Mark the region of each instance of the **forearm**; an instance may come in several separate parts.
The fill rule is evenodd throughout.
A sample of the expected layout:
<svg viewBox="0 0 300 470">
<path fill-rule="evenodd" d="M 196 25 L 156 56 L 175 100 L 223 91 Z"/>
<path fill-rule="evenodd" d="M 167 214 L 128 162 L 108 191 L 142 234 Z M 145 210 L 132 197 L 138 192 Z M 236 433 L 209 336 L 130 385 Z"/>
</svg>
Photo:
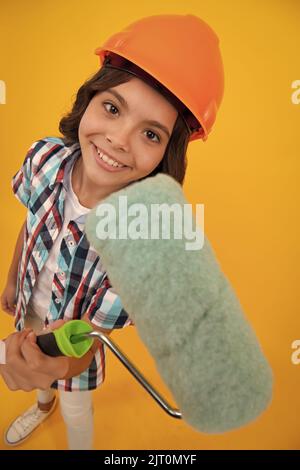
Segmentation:
<svg viewBox="0 0 300 470">
<path fill-rule="evenodd" d="M 68 357 L 68 369 L 66 374 L 62 377 L 60 378 L 64 379 L 68 379 L 70 378 L 78 375 L 87 369 L 90 365 L 94 356 L 94 348 L 93 348 L 87 352 L 84 356 L 78 359 L 79 358 Z"/>
<path fill-rule="evenodd" d="M 20 260 L 23 247 L 24 239 L 24 233 L 26 221 L 25 221 L 22 226 L 18 236 L 12 261 L 9 270 L 7 277 L 7 282 L 9 283 L 13 283 L 15 284 L 17 280 L 18 268 L 19 260 Z"/>
</svg>

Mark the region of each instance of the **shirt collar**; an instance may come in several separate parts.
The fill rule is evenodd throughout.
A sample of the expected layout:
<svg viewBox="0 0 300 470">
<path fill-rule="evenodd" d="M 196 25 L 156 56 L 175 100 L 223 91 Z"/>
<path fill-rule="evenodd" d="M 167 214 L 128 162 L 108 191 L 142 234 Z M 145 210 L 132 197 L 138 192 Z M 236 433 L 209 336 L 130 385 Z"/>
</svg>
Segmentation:
<svg viewBox="0 0 300 470">
<path fill-rule="evenodd" d="M 80 157 L 81 153 L 81 148 L 79 143 L 76 143 L 69 147 L 64 146 L 62 152 L 59 156 L 62 161 L 61 162 L 57 171 L 53 173 L 52 177 L 51 177 L 49 186 L 53 189 L 54 185 L 62 183 L 64 186 L 64 177 L 66 168 L 69 163 L 71 167 L 75 163 L 76 159 Z M 84 226 L 87 214 L 82 214 L 74 220 L 79 226 L 80 229 Z"/>
<path fill-rule="evenodd" d="M 75 163 L 75 161 L 81 154 L 81 148 L 79 143 L 76 143 L 69 147 L 65 146 L 64 146 L 62 150 L 59 152 L 59 157 L 61 161 L 61 162 L 57 170 L 51 175 L 50 180 L 49 186 L 52 190 L 56 184 L 63 183 L 65 170 L 67 163 L 74 160 Z"/>
</svg>

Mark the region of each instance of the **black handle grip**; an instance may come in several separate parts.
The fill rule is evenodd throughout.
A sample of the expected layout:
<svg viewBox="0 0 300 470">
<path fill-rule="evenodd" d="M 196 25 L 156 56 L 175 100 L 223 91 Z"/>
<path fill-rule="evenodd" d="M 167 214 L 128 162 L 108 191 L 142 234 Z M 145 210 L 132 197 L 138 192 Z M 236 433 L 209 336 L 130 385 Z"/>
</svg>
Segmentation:
<svg viewBox="0 0 300 470">
<path fill-rule="evenodd" d="M 37 336 L 37 344 L 43 353 L 44 353 L 52 357 L 64 356 L 63 355 L 63 354 L 58 347 L 56 341 L 54 334 L 52 332 L 46 334 Z"/>
</svg>

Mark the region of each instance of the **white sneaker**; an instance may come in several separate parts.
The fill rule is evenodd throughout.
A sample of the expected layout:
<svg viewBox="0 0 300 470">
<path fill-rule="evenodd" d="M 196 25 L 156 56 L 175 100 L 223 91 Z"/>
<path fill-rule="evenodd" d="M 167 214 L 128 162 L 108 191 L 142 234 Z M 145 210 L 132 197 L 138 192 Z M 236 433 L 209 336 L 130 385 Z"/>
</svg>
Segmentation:
<svg viewBox="0 0 300 470">
<path fill-rule="evenodd" d="M 54 411 L 57 403 L 57 399 L 55 396 L 52 406 L 49 411 L 45 412 L 39 409 L 37 403 L 35 404 L 24 413 L 16 418 L 10 425 L 6 431 L 4 437 L 4 441 L 7 445 L 12 446 L 17 446 L 29 437 L 32 433 L 44 420 L 48 418 L 50 414 Z"/>
</svg>

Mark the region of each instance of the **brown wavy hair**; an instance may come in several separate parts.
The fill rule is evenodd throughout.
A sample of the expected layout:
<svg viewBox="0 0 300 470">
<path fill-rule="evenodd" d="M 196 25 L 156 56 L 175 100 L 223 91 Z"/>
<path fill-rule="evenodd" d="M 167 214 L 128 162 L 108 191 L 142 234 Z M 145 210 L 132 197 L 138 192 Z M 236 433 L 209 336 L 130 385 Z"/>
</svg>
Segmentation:
<svg viewBox="0 0 300 470">
<path fill-rule="evenodd" d="M 94 75 L 85 82 L 79 89 L 71 111 L 60 120 L 59 126 L 59 130 L 63 136 L 62 139 L 65 145 L 68 146 L 79 143 L 78 130 L 81 119 L 89 103 L 96 93 L 101 92 L 131 80 L 134 76 L 128 72 L 104 66 Z M 169 175 L 182 185 L 184 180 L 187 163 L 186 154 L 189 141 L 190 132 L 180 115 L 178 114 L 173 130 L 172 134 L 167 145 L 163 158 L 156 168 L 147 177 L 156 175 L 158 173 L 164 173 Z"/>
</svg>

